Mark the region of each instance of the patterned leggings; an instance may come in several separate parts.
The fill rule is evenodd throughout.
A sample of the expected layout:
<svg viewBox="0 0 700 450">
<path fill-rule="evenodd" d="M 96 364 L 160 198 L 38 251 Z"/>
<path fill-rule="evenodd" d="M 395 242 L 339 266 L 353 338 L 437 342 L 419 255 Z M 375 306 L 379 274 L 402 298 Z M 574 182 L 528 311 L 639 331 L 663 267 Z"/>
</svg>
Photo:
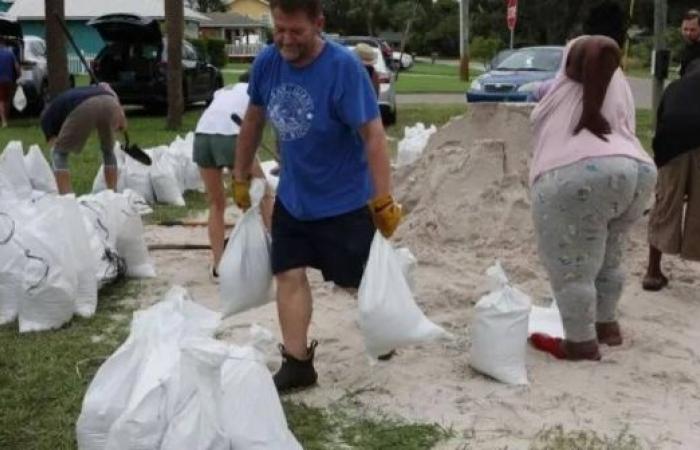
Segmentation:
<svg viewBox="0 0 700 450">
<path fill-rule="evenodd" d="M 562 316 L 566 338 L 574 343 L 596 339 L 595 322 L 615 322 L 617 305 L 623 289 L 624 275 L 621 269 L 622 245 L 627 231 L 642 214 L 653 191 L 656 180 L 656 166 L 627 157 L 609 156 L 586 159 L 548 172 L 538 178 L 532 188 L 532 207 L 540 257 L 549 275 L 551 286 Z"/>
</svg>

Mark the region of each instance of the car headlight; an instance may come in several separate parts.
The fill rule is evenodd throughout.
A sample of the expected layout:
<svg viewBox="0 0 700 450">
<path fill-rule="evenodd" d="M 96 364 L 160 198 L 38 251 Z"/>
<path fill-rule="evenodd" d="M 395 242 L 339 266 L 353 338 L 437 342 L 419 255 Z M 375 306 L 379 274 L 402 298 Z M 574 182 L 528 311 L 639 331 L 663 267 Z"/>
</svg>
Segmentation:
<svg viewBox="0 0 700 450">
<path fill-rule="evenodd" d="M 532 92 L 536 90 L 540 83 L 539 81 L 533 81 L 535 82 L 530 82 L 522 85 L 516 90 L 519 92 L 528 92 L 526 93 Z"/>
<path fill-rule="evenodd" d="M 482 90 L 482 86 L 480 81 L 479 79 L 475 79 L 471 84 L 470 86 L 470 90 L 475 91 L 480 91 Z"/>
</svg>

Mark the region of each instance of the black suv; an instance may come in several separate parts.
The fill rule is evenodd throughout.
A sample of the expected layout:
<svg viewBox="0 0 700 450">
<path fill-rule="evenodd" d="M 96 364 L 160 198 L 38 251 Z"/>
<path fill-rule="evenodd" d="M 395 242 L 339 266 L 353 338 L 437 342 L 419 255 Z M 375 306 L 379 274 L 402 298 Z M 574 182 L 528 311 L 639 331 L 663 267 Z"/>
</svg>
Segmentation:
<svg viewBox="0 0 700 450">
<path fill-rule="evenodd" d="M 110 14 L 91 19 L 86 24 L 96 29 L 106 44 L 93 61 L 92 68 L 98 80 L 108 82 L 118 95 L 122 104 L 136 104 L 151 107 L 164 106 L 167 102 L 167 46 L 158 23 L 155 19 L 129 14 Z M 211 102 L 215 91 L 223 85 L 223 78 L 219 70 L 204 59 L 189 42 L 183 40 L 183 95 L 185 104 L 201 101 Z"/>
</svg>

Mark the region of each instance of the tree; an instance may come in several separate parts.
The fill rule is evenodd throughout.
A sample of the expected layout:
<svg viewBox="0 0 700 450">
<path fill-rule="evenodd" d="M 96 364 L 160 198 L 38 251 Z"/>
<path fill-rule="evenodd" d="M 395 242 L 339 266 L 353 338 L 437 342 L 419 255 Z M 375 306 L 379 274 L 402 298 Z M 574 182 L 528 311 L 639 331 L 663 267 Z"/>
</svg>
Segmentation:
<svg viewBox="0 0 700 450">
<path fill-rule="evenodd" d="M 226 12 L 228 9 L 222 0 L 193 0 L 190 2 L 190 7 L 192 7 L 198 11 L 205 13 L 210 12 Z"/>
<path fill-rule="evenodd" d="M 47 45 L 48 87 L 50 99 L 54 97 L 70 87 L 67 57 L 65 43 L 65 37 L 59 21 L 64 19 L 64 0 L 45 0 L 46 41 Z"/>
<path fill-rule="evenodd" d="M 184 7 L 183 0 L 168 0 L 164 1 L 167 42 L 167 95 L 168 107 L 166 128 L 171 129 L 179 129 L 182 122 L 182 117 L 184 110 L 184 98 L 182 59 L 182 45 L 184 34 Z"/>
</svg>

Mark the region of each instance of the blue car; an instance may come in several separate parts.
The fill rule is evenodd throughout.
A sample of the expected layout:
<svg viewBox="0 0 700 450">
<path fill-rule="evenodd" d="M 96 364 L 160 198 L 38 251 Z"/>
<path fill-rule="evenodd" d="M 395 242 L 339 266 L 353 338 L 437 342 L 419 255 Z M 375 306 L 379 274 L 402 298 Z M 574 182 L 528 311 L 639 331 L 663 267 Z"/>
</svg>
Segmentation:
<svg viewBox="0 0 700 450">
<path fill-rule="evenodd" d="M 525 102 L 529 100 L 530 95 L 537 87 L 539 83 L 554 77 L 562 64 L 563 46 L 543 46 L 541 47 L 527 47 L 511 51 L 503 57 L 495 57 L 496 61 L 488 71 L 473 81 L 466 95 L 468 102 Z"/>
</svg>

